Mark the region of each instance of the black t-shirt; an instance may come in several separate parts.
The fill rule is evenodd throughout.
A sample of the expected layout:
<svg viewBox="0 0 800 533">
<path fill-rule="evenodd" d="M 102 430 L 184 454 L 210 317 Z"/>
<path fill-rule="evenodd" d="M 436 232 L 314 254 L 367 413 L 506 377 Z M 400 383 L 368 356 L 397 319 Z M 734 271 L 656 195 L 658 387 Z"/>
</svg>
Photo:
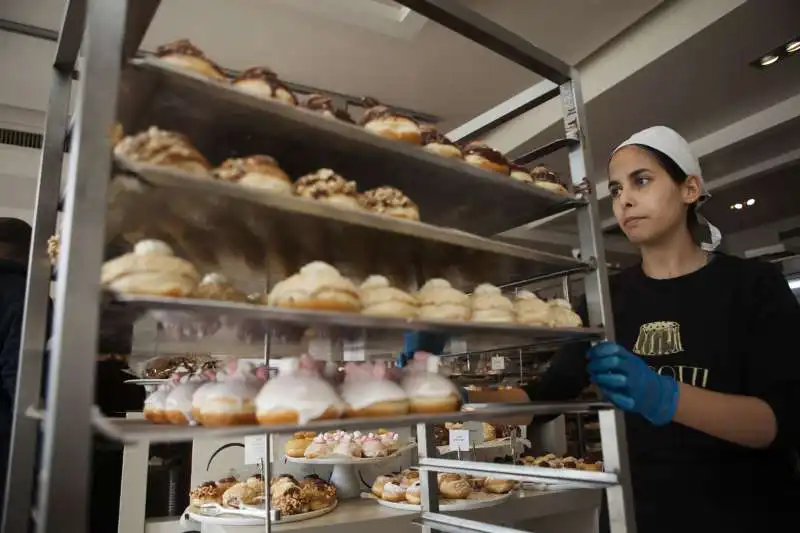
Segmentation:
<svg viewBox="0 0 800 533">
<path fill-rule="evenodd" d="M 639 533 L 724 531 L 730 533 L 772 530 L 766 525 L 800 518 L 800 492 L 793 460 L 800 438 L 800 365 L 800 307 L 780 272 L 771 264 L 716 254 L 704 268 L 679 278 L 658 280 L 646 277 L 638 265 L 613 276 L 609 283 L 617 342 L 647 361 L 650 367 L 683 383 L 719 392 L 763 398 L 774 409 L 779 425 L 778 437 L 769 449 L 757 450 L 735 445 L 673 422 L 658 428 L 637 414 L 627 414 L 626 423 L 634 498 Z M 563 400 L 574 396 L 589 383 L 585 368 L 585 345 L 574 345 L 557 354 L 543 380 L 528 391 L 533 400 Z"/>
</svg>

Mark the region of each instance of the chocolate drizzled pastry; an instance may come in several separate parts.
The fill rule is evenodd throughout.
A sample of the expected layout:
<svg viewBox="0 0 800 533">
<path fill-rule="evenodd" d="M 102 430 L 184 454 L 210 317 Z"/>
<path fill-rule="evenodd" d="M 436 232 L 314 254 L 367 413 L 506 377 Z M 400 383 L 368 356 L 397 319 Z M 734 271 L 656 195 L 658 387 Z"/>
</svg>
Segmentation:
<svg viewBox="0 0 800 533">
<path fill-rule="evenodd" d="M 154 55 L 159 58 L 186 69 L 191 70 L 207 77 L 214 79 L 223 80 L 227 78 L 220 67 L 206 56 L 202 50 L 196 46 L 188 39 L 184 38 L 159 46 Z"/>
<path fill-rule="evenodd" d="M 509 166 L 509 162 L 505 155 L 498 151 L 483 143 L 477 142 L 471 142 L 462 149 L 465 156 L 475 155 L 483 158 L 493 163 L 500 165 Z"/>
<path fill-rule="evenodd" d="M 259 66 L 261 67 L 251 67 L 240 73 L 232 82 L 234 86 L 252 95 L 268 99 L 275 99 L 291 105 L 298 105 L 298 100 L 289 87 L 279 79 L 276 73 L 267 67 Z"/>
<path fill-rule="evenodd" d="M 338 119 L 351 124 L 355 123 L 350 115 L 346 110 L 335 107 L 331 96 L 316 93 L 309 96 L 302 106 L 312 111 L 318 112 L 326 116 Z"/>
<path fill-rule="evenodd" d="M 225 161 L 218 167 L 212 171 L 213 176 L 219 179 L 237 183 L 243 186 L 261 189 L 283 194 L 292 194 L 292 183 L 290 178 L 281 168 L 275 159 L 266 155 L 252 155 L 244 158 L 231 158 Z"/>
<path fill-rule="evenodd" d="M 365 130 L 382 137 L 403 141 L 419 145 L 421 141 L 421 135 L 419 125 L 414 119 L 383 105 L 378 105 L 369 108 L 359 120 L 359 124 L 363 126 Z"/>
<path fill-rule="evenodd" d="M 357 186 L 355 182 L 346 180 L 341 176 L 330 169 L 321 169 L 314 173 L 303 176 L 294 183 L 293 190 L 296 195 L 305 198 L 333 203 L 345 207 L 361 209 L 358 199 Z"/>
<path fill-rule="evenodd" d="M 558 174 L 546 165 L 536 165 L 530 172 L 533 179 L 538 182 L 545 182 L 562 185 L 563 187 L 563 182 Z"/>
<path fill-rule="evenodd" d="M 363 126 L 367 125 L 370 122 L 386 118 L 401 118 L 416 123 L 415 120 L 384 105 L 378 105 L 368 108 L 360 119 L 359 124 Z"/>
<path fill-rule="evenodd" d="M 510 177 L 519 181 L 526 183 L 533 184 L 534 181 L 529 172 L 525 167 L 512 162 L 509 162 Z"/>
<path fill-rule="evenodd" d="M 443 134 L 435 127 L 428 124 L 420 125 L 422 144 L 425 145 L 434 143 L 457 147 L 459 147 Z"/>
<path fill-rule="evenodd" d="M 400 190 L 389 186 L 383 186 L 364 192 L 359 198 L 359 203 L 367 210 L 384 215 L 412 220 L 419 220 L 419 213 L 418 206 Z"/>
<path fill-rule="evenodd" d="M 251 67 L 238 74 L 235 80 L 253 79 L 270 80 L 278 80 L 278 76 L 273 70 L 268 67 L 262 66 L 257 66 L 255 67 Z"/>
</svg>

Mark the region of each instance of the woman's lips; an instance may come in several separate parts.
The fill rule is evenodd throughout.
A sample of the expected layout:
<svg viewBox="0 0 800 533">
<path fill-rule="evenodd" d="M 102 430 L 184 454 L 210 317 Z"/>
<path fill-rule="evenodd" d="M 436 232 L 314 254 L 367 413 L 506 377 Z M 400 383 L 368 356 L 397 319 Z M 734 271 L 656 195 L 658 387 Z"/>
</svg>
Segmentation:
<svg viewBox="0 0 800 533">
<path fill-rule="evenodd" d="M 632 217 L 628 217 L 623 220 L 623 226 L 626 227 L 633 225 L 645 219 L 647 217 L 637 216 L 630 216 Z"/>
</svg>

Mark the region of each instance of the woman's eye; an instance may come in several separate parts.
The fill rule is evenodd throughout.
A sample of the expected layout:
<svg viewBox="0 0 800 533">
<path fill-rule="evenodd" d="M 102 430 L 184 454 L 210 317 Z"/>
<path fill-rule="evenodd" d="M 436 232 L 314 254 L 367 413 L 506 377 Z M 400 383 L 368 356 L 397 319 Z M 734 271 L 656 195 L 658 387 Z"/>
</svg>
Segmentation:
<svg viewBox="0 0 800 533">
<path fill-rule="evenodd" d="M 643 187 L 647 185 L 648 185 L 651 180 L 651 178 L 644 176 L 637 176 L 635 179 L 635 183 L 637 187 Z"/>
<path fill-rule="evenodd" d="M 620 185 L 616 184 L 611 184 L 609 187 L 609 193 L 611 198 L 614 199 L 618 197 L 621 191 L 621 189 Z"/>
</svg>

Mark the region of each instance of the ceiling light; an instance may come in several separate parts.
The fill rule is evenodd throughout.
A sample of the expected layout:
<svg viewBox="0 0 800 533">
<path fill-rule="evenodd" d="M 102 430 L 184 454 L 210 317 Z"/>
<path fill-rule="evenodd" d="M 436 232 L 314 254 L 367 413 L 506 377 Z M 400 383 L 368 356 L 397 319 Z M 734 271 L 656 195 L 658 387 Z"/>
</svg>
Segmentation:
<svg viewBox="0 0 800 533">
<path fill-rule="evenodd" d="M 739 203 L 734 203 L 736 204 L 731 205 L 731 208 L 736 210 L 740 210 L 743 208 L 743 204 Z"/>
<path fill-rule="evenodd" d="M 787 53 L 791 54 L 797 52 L 800 48 L 800 40 L 794 40 L 786 44 L 785 49 Z"/>
<path fill-rule="evenodd" d="M 755 199 L 751 198 L 747 200 L 746 203 L 747 206 L 751 206 L 755 204 Z"/>
<path fill-rule="evenodd" d="M 779 60 L 779 56 L 770 54 L 769 54 L 760 58 L 759 62 L 762 67 L 770 66 L 771 65 L 775 63 Z"/>
<path fill-rule="evenodd" d="M 798 279 L 793 279 L 788 282 L 790 289 L 794 290 L 799 289 L 800 289 L 800 278 L 796 278 Z"/>
</svg>

